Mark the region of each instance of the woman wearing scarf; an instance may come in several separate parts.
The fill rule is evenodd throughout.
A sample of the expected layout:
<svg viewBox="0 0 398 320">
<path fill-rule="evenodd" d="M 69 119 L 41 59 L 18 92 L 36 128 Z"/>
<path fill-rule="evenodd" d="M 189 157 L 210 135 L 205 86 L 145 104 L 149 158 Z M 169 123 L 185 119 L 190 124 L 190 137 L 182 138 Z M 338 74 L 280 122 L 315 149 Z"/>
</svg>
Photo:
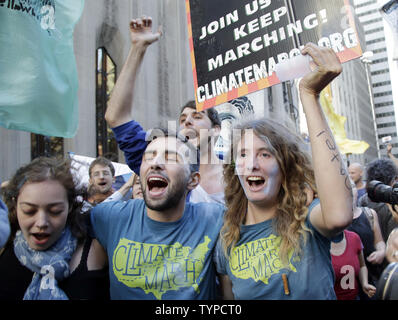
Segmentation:
<svg viewBox="0 0 398 320">
<path fill-rule="evenodd" d="M 88 237 L 80 209 L 81 204 L 76 201 L 77 194 L 69 162 L 43 157 L 34 160 L 29 164 L 20 168 L 10 181 L 4 192 L 4 199 L 9 211 L 9 217 L 11 229 L 11 235 L 0 254 L 0 299 L 15 300 L 56 300 L 79 299 L 109 299 L 109 282 L 106 255 L 102 248 L 95 239 Z"/>
</svg>

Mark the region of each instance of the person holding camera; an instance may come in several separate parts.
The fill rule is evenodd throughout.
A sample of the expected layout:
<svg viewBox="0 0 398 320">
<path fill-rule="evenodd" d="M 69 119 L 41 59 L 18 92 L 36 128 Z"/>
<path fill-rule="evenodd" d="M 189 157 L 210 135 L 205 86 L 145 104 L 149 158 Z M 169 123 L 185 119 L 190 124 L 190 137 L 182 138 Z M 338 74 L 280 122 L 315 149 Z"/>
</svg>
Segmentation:
<svg viewBox="0 0 398 320">
<path fill-rule="evenodd" d="M 397 159 L 391 153 L 392 146 L 387 144 L 387 153 L 390 159 L 380 159 L 372 161 L 368 166 L 367 171 L 368 180 L 367 183 L 367 194 L 360 201 L 361 205 L 366 205 L 375 209 L 380 221 L 380 225 L 383 237 L 386 242 L 386 254 L 382 266 L 384 269 L 377 284 L 377 291 L 375 297 L 378 300 L 394 300 L 398 299 L 397 281 L 398 277 L 398 211 L 397 207 L 398 201 L 397 167 Z"/>
<path fill-rule="evenodd" d="M 367 165 L 367 193 L 360 200 L 359 206 L 364 207 L 368 207 L 376 211 L 380 226 L 381 233 L 384 241 L 386 244 L 389 236 L 394 229 L 398 227 L 398 219 L 394 218 L 398 216 L 398 214 L 394 208 L 396 203 L 392 203 L 395 195 L 398 200 L 398 195 L 393 194 L 393 188 L 391 188 L 396 181 L 397 175 L 397 168 L 392 160 L 388 159 L 375 159 Z M 388 260 L 384 259 L 381 265 L 381 269 L 384 269 L 388 264 Z M 383 184 L 382 188 L 379 187 L 375 188 L 376 184 Z"/>
<path fill-rule="evenodd" d="M 383 195 L 381 190 L 381 194 L 374 194 L 379 198 L 377 199 L 369 197 L 370 183 L 375 180 L 380 182 L 388 186 L 393 186 L 396 181 L 397 175 L 397 168 L 392 160 L 388 159 L 376 159 L 369 163 L 367 167 L 367 193 L 360 200 L 360 206 L 364 207 L 368 207 L 375 210 L 379 219 L 381 232 L 384 240 L 386 242 L 392 230 L 398 226 L 398 220 L 394 219 L 394 215 L 398 216 L 398 214 L 394 209 L 391 203 L 387 203 L 383 201 L 378 201 L 378 199 L 384 199 L 388 198 L 388 195 Z M 385 192 L 391 192 L 391 188 L 384 188 Z"/>
</svg>

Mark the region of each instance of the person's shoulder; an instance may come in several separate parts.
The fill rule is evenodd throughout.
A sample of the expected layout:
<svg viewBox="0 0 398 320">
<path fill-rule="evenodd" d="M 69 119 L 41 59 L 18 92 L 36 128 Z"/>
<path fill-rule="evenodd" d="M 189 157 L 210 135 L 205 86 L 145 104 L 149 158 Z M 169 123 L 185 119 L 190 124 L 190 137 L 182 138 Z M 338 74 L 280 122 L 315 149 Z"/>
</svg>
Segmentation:
<svg viewBox="0 0 398 320">
<path fill-rule="evenodd" d="M 141 199 L 130 199 L 132 200 L 124 201 L 120 200 L 118 201 L 102 202 L 94 207 L 92 210 L 93 213 L 100 212 L 104 212 L 108 214 L 115 215 L 121 215 L 127 213 L 125 212 L 132 213 L 138 211 L 140 207 L 144 207 L 145 205 L 143 200 Z"/>
<path fill-rule="evenodd" d="M 225 206 L 219 203 L 213 202 L 200 202 L 198 203 L 189 203 L 189 204 L 195 211 L 206 212 L 210 211 L 222 213 L 226 210 Z"/>
<path fill-rule="evenodd" d="M 308 208 L 308 212 L 306 218 L 306 222 L 312 229 L 313 227 L 310 221 L 310 217 L 311 213 L 315 207 L 320 206 L 320 199 L 318 198 L 314 198 L 310 204 L 309 204 Z"/>
<path fill-rule="evenodd" d="M 118 201 L 105 201 L 107 202 L 102 202 L 94 206 L 93 205 L 92 212 L 94 212 L 106 210 L 112 210 L 120 205 L 120 202 Z"/>
<path fill-rule="evenodd" d="M 7 208 L 0 199 L 0 220 L 4 220 L 2 219 L 8 220 L 7 213 L 8 215 L 8 211 Z"/>
<path fill-rule="evenodd" d="M 358 200 L 359 206 L 368 206 L 368 205 L 370 201 L 368 197 L 368 194 L 365 192 L 362 196 L 358 197 Z"/>
<path fill-rule="evenodd" d="M 198 203 L 187 203 L 188 207 L 192 210 L 196 217 L 198 217 L 201 219 L 215 219 L 213 218 L 221 219 L 223 216 L 226 209 L 224 205 L 217 203 L 202 202 Z"/>
<path fill-rule="evenodd" d="M 8 212 L 7 207 L 4 202 L 0 199 L 0 212 L 2 212 L 2 211 L 7 213 Z"/>
<path fill-rule="evenodd" d="M 349 239 L 353 241 L 360 241 L 360 237 L 359 236 L 356 232 L 347 230 L 344 230 L 345 236 L 346 236 L 348 240 Z"/>
<path fill-rule="evenodd" d="M 320 199 L 318 198 L 314 198 L 310 204 L 309 204 L 308 208 L 309 212 L 312 211 L 313 208 L 319 204 L 320 204 Z"/>
<path fill-rule="evenodd" d="M 363 207 L 364 210 L 361 212 L 364 213 L 371 223 L 372 228 L 373 228 L 374 220 L 377 219 L 378 221 L 378 216 L 376 210 L 372 208 L 368 207 Z"/>
</svg>

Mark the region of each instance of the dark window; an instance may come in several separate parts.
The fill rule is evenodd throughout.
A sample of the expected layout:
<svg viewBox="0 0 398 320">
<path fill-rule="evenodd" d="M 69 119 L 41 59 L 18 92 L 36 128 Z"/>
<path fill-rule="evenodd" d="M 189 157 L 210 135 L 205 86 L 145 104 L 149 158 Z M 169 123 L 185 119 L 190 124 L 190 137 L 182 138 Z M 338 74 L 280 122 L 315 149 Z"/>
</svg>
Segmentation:
<svg viewBox="0 0 398 320">
<path fill-rule="evenodd" d="M 375 64 L 384 62 L 388 62 L 388 58 L 380 58 L 382 59 L 373 60 L 372 63 Z"/>
<path fill-rule="evenodd" d="M 360 17 L 372 14 L 378 12 L 376 9 L 373 9 L 359 14 L 357 14 L 357 17 Z"/>
<path fill-rule="evenodd" d="M 385 81 L 383 82 L 375 83 L 371 86 L 376 87 L 377 87 L 389 85 L 391 84 L 391 81 Z"/>
<path fill-rule="evenodd" d="M 105 121 L 105 113 L 111 92 L 116 82 L 116 66 L 114 62 L 107 52 L 105 48 L 98 48 L 96 54 L 96 128 L 96 136 L 97 156 L 103 156 L 108 158 L 112 161 L 118 162 L 118 147 L 113 133 Z"/>
<path fill-rule="evenodd" d="M 374 50 L 373 51 L 374 54 L 384 52 L 388 51 L 387 50 L 387 48 L 382 48 Z"/>
<path fill-rule="evenodd" d="M 388 133 L 390 134 L 382 134 L 377 137 L 380 139 L 381 139 L 387 136 L 396 137 L 397 137 L 397 133 L 390 133 L 392 134 Z"/>
<path fill-rule="evenodd" d="M 375 40 L 366 41 L 366 45 L 370 45 L 375 43 L 385 41 L 385 37 L 381 37 L 383 38 L 373 39 Z"/>
<path fill-rule="evenodd" d="M 378 18 L 366 21 L 363 22 L 364 25 L 369 25 L 369 24 L 382 21 L 382 18 L 380 17 Z"/>
<path fill-rule="evenodd" d="M 381 118 L 390 116 L 394 116 L 396 114 L 393 112 L 388 112 L 384 113 L 376 114 L 376 118 Z"/>
<path fill-rule="evenodd" d="M 396 123 L 394 122 L 390 122 L 392 123 L 385 123 L 377 125 L 377 128 L 382 128 L 391 127 L 395 127 L 396 125 Z"/>
<path fill-rule="evenodd" d="M 384 27 L 380 27 L 378 28 L 366 31 L 365 33 L 366 35 L 374 33 L 381 31 L 384 31 Z"/>
<path fill-rule="evenodd" d="M 392 95 L 392 91 L 385 91 L 387 92 L 383 92 L 374 94 L 374 97 L 378 97 Z"/>
<path fill-rule="evenodd" d="M 387 102 L 375 104 L 375 108 L 383 107 L 385 106 L 389 106 L 394 104 L 393 101 L 389 101 Z"/>
<path fill-rule="evenodd" d="M 381 69 L 383 70 L 379 70 L 372 72 L 371 73 L 372 76 L 375 75 L 386 73 L 389 73 L 389 69 Z"/>
<path fill-rule="evenodd" d="M 45 136 L 37 134 L 31 133 L 31 158 L 32 160 L 40 156 L 53 157 L 62 158 L 64 153 L 63 142 L 63 137 L 55 137 Z"/>
<path fill-rule="evenodd" d="M 371 0 L 373 1 L 369 1 L 355 6 L 355 8 L 358 8 L 367 6 L 371 4 L 377 3 L 377 0 Z"/>
</svg>

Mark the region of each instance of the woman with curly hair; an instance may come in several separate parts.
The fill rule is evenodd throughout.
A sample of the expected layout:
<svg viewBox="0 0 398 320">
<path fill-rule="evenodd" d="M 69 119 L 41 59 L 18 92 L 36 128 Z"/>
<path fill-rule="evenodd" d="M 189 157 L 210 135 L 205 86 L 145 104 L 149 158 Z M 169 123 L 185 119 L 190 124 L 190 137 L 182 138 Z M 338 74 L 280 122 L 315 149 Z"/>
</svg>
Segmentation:
<svg viewBox="0 0 398 320">
<path fill-rule="evenodd" d="M 307 44 L 301 52 L 311 56 L 315 65 L 315 69 L 300 81 L 300 95 L 306 117 L 311 144 L 313 165 L 304 149 L 300 138 L 280 123 L 268 119 L 250 120 L 235 127 L 231 157 L 232 163 L 224 167 L 224 175 L 226 183 L 225 196 L 227 208 L 215 256 L 215 261 L 220 278 L 224 298 L 249 299 L 335 299 L 333 271 L 330 255 L 330 240 L 348 226 L 352 220 L 352 193 L 346 168 L 324 116 L 318 100 L 320 92 L 341 72 L 341 64 L 332 49 L 321 48 L 313 44 Z M 307 194 L 315 193 L 319 196 L 307 206 Z"/>
<path fill-rule="evenodd" d="M 8 207 L 11 230 L 11 234 L 5 246 L 0 252 L 0 299 L 21 300 L 105 299 L 109 298 L 109 283 L 106 254 L 98 242 L 87 235 L 84 220 L 84 216 L 80 213 L 81 203 L 77 201 L 77 193 L 69 161 L 41 157 L 22 167 L 18 170 L 5 189 L 4 194 L 5 203 Z"/>
</svg>

